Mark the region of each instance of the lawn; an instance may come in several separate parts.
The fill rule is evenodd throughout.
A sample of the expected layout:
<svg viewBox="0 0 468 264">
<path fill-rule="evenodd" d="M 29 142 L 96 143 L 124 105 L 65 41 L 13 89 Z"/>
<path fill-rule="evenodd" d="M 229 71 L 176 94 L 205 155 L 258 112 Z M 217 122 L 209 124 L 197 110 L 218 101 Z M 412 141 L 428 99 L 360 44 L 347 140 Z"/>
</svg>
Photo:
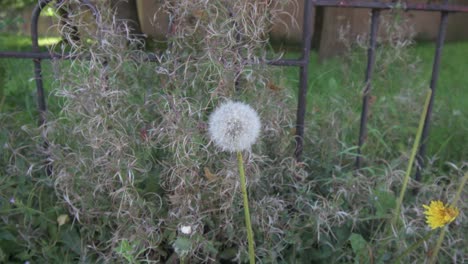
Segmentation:
<svg viewBox="0 0 468 264">
<path fill-rule="evenodd" d="M 60 263 L 112 261 L 138 263 L 150 260 L 170 261 L 175 256 L 192 258 L 195 263 L 207 257 L 225 263 L 247 260 L 243 213 L 236 178 L 236 163 L 229 154 L 216 151 L 205 138 L 207 115 L 219 100 L 214 96 L 240 98 L 258 109 L 264 125 L 262 139 L 245 158 L 257 257 L 266 263 L 335 263 L 388 262 L 429 233 L 424 220 L 422 205 L 434 199 L 451 201 L 466 170 L 468 151 L 464 146 L 468 132 L 468 85 L 467 43 L 449 43 L 444 46 L 428 150 L 428 162 L 419 196 L 406 195 L 396 231 L 388 227 L 408 162 L 430 77 L 434 44 L 420 43 L 403 50 L 399 57 L 392 56 L 394 50 L 383 48 L 378 53 L 374 75 L 368 137 L 363 149 L 364 169 L 354 171 L 366 57 L 365 50 L 359 50 L 319 63 L 315 51 L 311 55 L 305 135 L 304 163 L 298 163 L 292 158 L 296 93 L 299 78 L 297 68 L 268 68 L 275 89 L 268 89 L 256 83 L 255 68 L 245 70 L 249 78 L 239 80 L 250 88 L 233 93 L 217 77 L 226 73 L 218 60 L 208 61 L 184 53 L 179 59 L 188 59 L 184 65 L 178 65 L 176 60 L 165 61 L 167 69 L 174 63 L 180 78 L 173 78 L 153 63 L 138 64 L 126 57 L 126 46 L 109 46 L 103 51 L 111 54 L 108 69 L 99 61 L 55 64 L 49 61 L 43 61 L 43 73 L 51 121 L 46 132 L 36 128 L 37 118 L 33 65 L 30 60 L 0 59 L 0 120 L 2 129 L 0 136 L 0 194 L 0 262 Z M 448 229 L 440 259 L 444 264 L 466 256 L 467 243 L 463 236 L 467 228 L 462 203 L 460 217 Z M 30 42 L 27 37 L 0 35 L 0 50 L 30 51 Z M 408 260 L 417 262 L 429 255 L 438 236 L 434 235 L 420 249 L 410 252 Z M 43 165 L 46 158 L 54 164 L 53 175 L 45 175 Z M 51 151 L 44 151 L 43 134 L 48 136 Z M 55 43 L 58 39 L 40 39 L 41 46 Z M 300 56 L 297 52 L 289 52 L 284 56 L 292 58 Z M 192 235 L 184 236 L 189 228 Z"/>
<path fill-rule="evenodd" d="M 388 62 L 388 54 L 379 51 L 372 81 L 371 103 L 369 125 L 369 139 L 372 143 L 365 146 L 370 152 L 386 159 L 407 150 L 417 125 L 418 116 L 423 105 L 425 89 L 429 88 L 435 47 L 435 43 L 423 43 L 412 46 L 403 52 L 404 59 Z M 468 95 L 468 75 L 465 74 L 468 69 L 464 56 L 468 51 L 468 43 L 448 43 L 443 48 L 441 68 L 435 99 L 429 143 L 428 154 L 440 166 L 448 161 L 466 161 L 468 157 L 468 150 L 461 144 L 468 132 L 468 111 L 466 107 Z M 340 121 L 344 122 L 339 129 L 343 133 L 338 137 L 349 145 L 356 144 L 357 140 L 360 114 L 362 106 L 362 94 L 366 61 L 365 50 L 344 56 L 340 56 L 318 64 L 317 53 L 312 52 L 309 73 L 308 108 L 307 122 L 312 123 L 325 117 L 330 119 L 322 121 L 325 123 L 333 121 L 329 113 L 340 112 L 340 108 L 346 109 L 348 117 Z M 284 73 L 282 81 L 284 86 L 294 88 L 298 86 L 298 69 L 288 68 Z M 292 52 L 285 55 L 290 58 L 297 58 L 300 54 Z M 317 129 L 327 126 L 322 123 Z"/>
<path fill-rule="evenodd" d="M 0 91 L 0 112 L 22 112 L 22 116 L 32 122 L 36 117 L 36 88 L 34 78 L 34 69 L 32 61 L 27 59 L 6 59 L 2 58 L 0 66 L 0 82 L 1 86 Z M 5 35 L 0 35 L 0 50 L 5 51 L 31 51 L 31 39 L 25 36 Z M 52 69 L 50 61 L 44 60 L 42 64 L 43 70 L 43 74 L 44 86 L 50 90 L 53 80 Z M 39 43 L 41 50 L 46 50 L 46 45 L 57 43 L 61 39 L 55 38 L 40 38 Z M 48 102 L 52 107 L 56 106 L 53 99 Z"/>
</svg>

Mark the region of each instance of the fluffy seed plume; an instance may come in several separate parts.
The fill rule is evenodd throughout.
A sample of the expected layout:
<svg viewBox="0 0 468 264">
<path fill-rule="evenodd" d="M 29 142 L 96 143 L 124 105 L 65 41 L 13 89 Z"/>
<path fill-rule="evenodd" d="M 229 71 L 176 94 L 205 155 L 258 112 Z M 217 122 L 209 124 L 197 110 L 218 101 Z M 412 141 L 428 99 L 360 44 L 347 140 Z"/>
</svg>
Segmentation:
<svg viewBox="0 0 468 264">
<path fill-rule="evenodd" d="M 209 134 L 214 143 L 224 151 L 235 152 L 249 149 L 259 136 L 261 125 L 259 116 L 253 108 L 246 104 L 239 102 L 234 102 L 228 101 L 217 108 L 211 115 L 209 121 Z"/>
</svg>

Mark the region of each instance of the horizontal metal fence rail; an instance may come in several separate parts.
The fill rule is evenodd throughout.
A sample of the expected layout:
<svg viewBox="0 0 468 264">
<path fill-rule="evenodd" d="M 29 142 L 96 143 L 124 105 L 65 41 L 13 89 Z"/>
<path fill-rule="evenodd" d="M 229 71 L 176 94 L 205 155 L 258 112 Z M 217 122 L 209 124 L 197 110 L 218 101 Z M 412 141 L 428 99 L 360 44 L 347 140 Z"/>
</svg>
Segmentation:
<svg viewBox="0 0 468 264">
<path fill-rule="evenodd" d="M 423 167 L 427 141 L 429 136 L 429 129 L 435 94 L 440 68 L 440 60 L 446 34 L 448 17 L 451 13 L 468 13 L 468 5 L 451 5 L 445 0 L 443 4 L 425 3 L 408 3 L 404 1 L 392 2 L 356 0 L 304 0 L 304 9 L 301 57 L 296 59 L 284 59 L 265 61 L 261 63 L 277 66 L 299 67 L 300 72 L 296 120 L 296 146 L 294 155 L 299 162 L 302 157 L 304 132 L 308 86 L 308 77 L 314 17 L 314 7 L 323 7 L 360 8 L 371 9 L 371 21 L 369 39 L 368 58 L 364 80 L 364 87 L 358 144 L 358 154 L 356 160 L 356 168 L 360 169 L 362 165 L 362 147 L 365 142 L 369 107 L 369 98 L 372 88 L 371 83 L 376 51 L 378 26 L 381 10 L 397 9 L 407 11 L 418 11 L 437 12 L 441 13 L 441 18 L 434 57 L 430 87 L 432 94 L 424 126 L 417 158 L 418 164 L 415 179 L 420 180 Z M 40 52 L 38 42 L 38 20 L 41 10 L 53 0 L 40 0 L 33 11 L 31 25 L 32 51 L 28 52 L 0 51 L 0 58 L 32 59 L 34 63 L 34 71 L 38 98 L 37 99 L 40 126 L 45 125 L 46 113 L 47 109 L 42 81 L 41 61 L 47 59 L 75 59 L 76 55 L 68 54 L 61 54 L 50 52 Z M 93 4 L 88 0 L 79 1 L 88 7 L 99 22 L 99 13 Z M 158 62 L 157 56 L 153 54 L 148 54 L 144 61 Z M 45 148 L 48 142 L 45 138 Z"/>
<path fill-rule="evenodd" d="M 399 1 L 387 2 L 383 1 L 357 0 L 312 0 L 316 6 L 331 7 L 359 8 L 374 9 L 401 9 L 407 11 L 420 11 L 443 12 L 468 12 L 468 6 L 464 5 L 449 5 L 446 0 L 444 4 L 430 3 L 407 3 L 407 1 Z"/>
</svg>

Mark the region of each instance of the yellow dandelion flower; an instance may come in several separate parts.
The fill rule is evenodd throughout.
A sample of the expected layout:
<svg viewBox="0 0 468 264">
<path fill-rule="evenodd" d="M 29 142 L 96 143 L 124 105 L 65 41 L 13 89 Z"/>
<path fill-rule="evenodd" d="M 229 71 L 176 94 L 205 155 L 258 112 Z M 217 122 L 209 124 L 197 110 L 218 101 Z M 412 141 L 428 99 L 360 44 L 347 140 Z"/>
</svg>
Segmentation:
<svg viewBox="0 0 468 264">
<path fill-rule="evenodd" d="M 426 215 L 426 223 L 433 229 L 439 228 L 444 226 L 454 221 L 459 214 L 459 209 L 453 206 L 444 205 L 442 201 L 431 201 L 430 205 L 423 205 L 425 210 L 424 214 Z"/>
</svg>

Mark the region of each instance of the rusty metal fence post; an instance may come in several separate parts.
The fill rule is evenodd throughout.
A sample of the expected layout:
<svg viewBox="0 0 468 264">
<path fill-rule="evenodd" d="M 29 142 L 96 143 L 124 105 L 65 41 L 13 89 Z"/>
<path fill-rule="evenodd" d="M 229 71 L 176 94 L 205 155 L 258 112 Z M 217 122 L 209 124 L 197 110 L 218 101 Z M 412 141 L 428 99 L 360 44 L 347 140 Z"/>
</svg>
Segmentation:
<svg viewBox="0 0 468 264">
<path fill-rule="evenodd" d="M 308 86 L 308 77 L 309 67 L 310 53 L 312 37 L 312 20 L 313 6 L 311 0 L 306 0 L 304 10 L 303 33 L 301 62 L 302 64 L 300 67 L 300 79 L 298 95 L 298 102 L 296 118 L 296 143 L 295 156 L 297 160 L 301 159 L 303 150 L 304 124 L 305 117 L 306 111 L 306 106 Z"/>
<path fill-rule="evenodd" d="M 371 90 L 371 80 L 374 66 L 375 62 L 375 55 L 377 43 L 377 37 L 380 14 L 380 9 L 372 9 L 371 27 L 371 31 L 369 41 L 368 55 L 367 66 L 365 77 L 365 85 L 363 93 L 363 98 L 361 116 L 360 129 L 358 141 L 358 145 L 356 161 L 356 167 L 359 168 L 361 167 L 361 149 L 364 143 L 367 136 L 367 125 L 369 102 L 369 97 Z"/>
<path fill-rule="evenodd" d="M 430 84 L 430 88 L 432 91 L 428 108 L 428 110 L 424 124 L 421 139 L 419 151 L 417 157 L 417 165 L 415 177 L 416 181 L 420 181 L 421 177 L 422 170 L 425 163 L 424 159 L 426 150 L 426 146 L 429 135 L 429 129 L 431 117 L 434 101 L 436 88 L 439 75 L 441 55 L 446 33 L 448 18 L 448 12 L 442 12 L 437 41 L 436 44 L 436 49 L 434 59 L 431 79 Z"/>
</svg>

